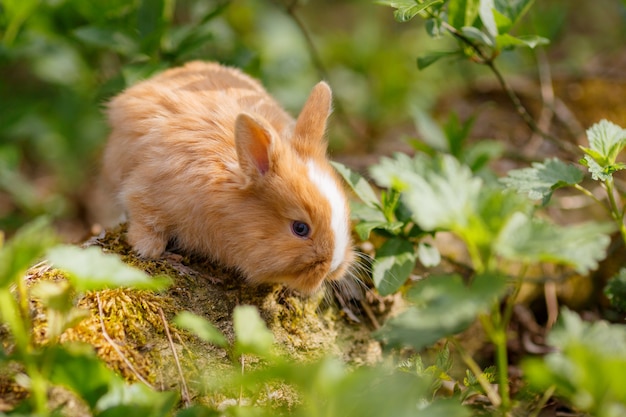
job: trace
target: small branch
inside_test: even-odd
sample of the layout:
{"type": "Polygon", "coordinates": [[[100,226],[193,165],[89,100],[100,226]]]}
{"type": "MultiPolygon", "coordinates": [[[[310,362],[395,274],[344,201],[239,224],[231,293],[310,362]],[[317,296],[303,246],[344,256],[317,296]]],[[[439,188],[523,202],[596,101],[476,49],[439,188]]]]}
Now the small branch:
{"type": "Polygon", "coordinates": [[[499,83],[513,104],[517,112],[528,126],[534,132],[543,138],[553,143],[558,147],[566,152],[575,154],[579,151],[575,146],[568,142],[561,141],[557,138],[542,130],[535,121],[523,104],[513,89],[504,78],[502,74],[496,66],[494,60],[495,56],[488,56],[478,45],[461,33],[455,28],[446,22],[443,22],[443,27],[447,30],[457,39],[474,50],[479,58],[477,62],[487,66],[496,77],[499,83]]]}
{"type": "Polygon", "coordinates": [[[116,352],[121,359],[129,368],[138,379],[146,385],[153,389],[155,389],[136,369],[133,365],[118,347],[116,342],[110,337],[106,329],[103,319],[104,315],[100,298],[98,293],[96,293],[96,299],[98,304],[99,318],[101,326],[102,334],[105,339],[111,346],[116,352]]]}
{"type": "Polygon", "coordinates": [[[169,326],[162,309],[159,306],[159,313],[162,320],[168,341],[171,349],[173,353],[174,358],[180,378],[181,382],[181,390],[182,398],[185,403],[185,406],[189,407],[191,404],[191,400],[188,388],[181,365],[179,359],[178,355],[176,350],[169,330],[169,326]]]}

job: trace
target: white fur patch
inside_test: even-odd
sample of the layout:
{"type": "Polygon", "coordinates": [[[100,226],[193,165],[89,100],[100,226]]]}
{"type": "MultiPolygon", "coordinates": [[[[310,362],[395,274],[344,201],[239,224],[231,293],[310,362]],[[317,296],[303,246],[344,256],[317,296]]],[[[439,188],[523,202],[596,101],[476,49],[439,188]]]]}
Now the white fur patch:
{"type": "Polygon", "coordinates": [[[348,224],[346,218],[346,204],[345,199],[337,184],[329,174],[319,168],[313,161],[309,160],[307,164],[309,178],[318,188],[323,196],[328,200],[331,208],[331,226],[334,236],[334,251],[330,269],[333,273],[341,264],[344,257],[345,249],[349,243],[349,235],[348,224]]]}

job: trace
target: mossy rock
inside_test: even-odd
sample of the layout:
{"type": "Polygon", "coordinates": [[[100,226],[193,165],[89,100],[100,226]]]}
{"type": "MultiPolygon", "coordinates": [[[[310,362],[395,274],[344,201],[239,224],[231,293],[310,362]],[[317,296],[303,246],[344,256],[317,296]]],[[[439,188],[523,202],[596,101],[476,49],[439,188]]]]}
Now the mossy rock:
{"type": "MultiPolygon", "coordinates": [[[[369,310],[365,300],[352,300],[353,311],[347,311],[336,303],[333,294],[321,292],[311,297],[301,296],[281,286],[251,286],[234,271],[225,269],[200,258],[172,255],[153,261],[136,257],[125,240],[126,227],[120,226],[86,242],[84,246],[100,246],[104,252],[118,254],[127,263],[152,275],[167,275],[173,284],[162,293],[131,289],[113,289],[77,295],[77,306],[87,311],[85,318],[61,334],[59,342],[81,341],[92,345],[108,366],[130,381],[143,380],[158,389],[177,390],[181,387],[180,364],[185,380],[202,380],[233,372],[233,361],[227,350],[206,343],[172,325],[173,316],[182,311],[189,311],[206,319],[218,328],[231,343],[234,338],[232,320],[233,310],[240,305],[255,306],[273,334],[277,351],[294,361],[312,361],[326,355],[337,356],[347,363],[356,365],[376,363],[381,357],[381,346],[371,335],[375,325],[371,310],[366,314],[359,313],[360,304],[369,310]]],[[[35,340],[41,344],[47,343],[47,315],[35,298],[31,303],[33,312],[35,340]]],[[[28,280],[30,284],[44,280],[60,281],[65,279],[63,272],[42,264],[29,272],[28,280]]],[[[255,358],[249,358],[247,365],[255,367],[255,358]]]]}

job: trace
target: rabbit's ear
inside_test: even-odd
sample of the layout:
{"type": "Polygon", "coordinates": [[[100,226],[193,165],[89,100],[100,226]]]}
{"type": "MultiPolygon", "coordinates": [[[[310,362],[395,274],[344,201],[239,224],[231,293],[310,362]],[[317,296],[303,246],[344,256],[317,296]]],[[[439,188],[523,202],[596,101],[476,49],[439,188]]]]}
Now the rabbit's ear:
{"type": "Polygon", "coordinates": [[[307,145],[317,144],[322,141],[326,128],[327,120],[331,112],[332,97],[332,93],[328,84],[322,81],[314,87],[301,112],[297,120],[295,128],[295,136],[296,140],[301,142],[300,145],[307,145]]]}
{"type": "Polygon", "coordinates": [[[265,175],[272,167],[272,155],[271,157],[272,144],[274,139],[271,130],[263,123],[249,114],[243,113],[238,115],[235,124],[235,141],[237,154],[240,166],[248,176],[265,175]]]}

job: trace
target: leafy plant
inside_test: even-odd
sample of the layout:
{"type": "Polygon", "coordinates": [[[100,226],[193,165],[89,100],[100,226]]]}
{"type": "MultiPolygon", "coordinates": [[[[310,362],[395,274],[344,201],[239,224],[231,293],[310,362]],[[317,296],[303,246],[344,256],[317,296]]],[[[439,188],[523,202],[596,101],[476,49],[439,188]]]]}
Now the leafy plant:
{"type": "MultiPolygon", "coordinates": [[[[457,275],[431,276],[417,283],[407,294],[414,306],[387,323],[379,335],[391,345],[409,345],[419,350],[443,338],[452,336],[464,330],[478,317],[495,348],[499,394],[492,391],[483,379],[483,385],[493,403],[504,411],[511,408],[508,387],[507,330],[515,300],[529,266],[544,262],[568,265],[582,274],[594,269],[605,256],[610,239],[608,235],[614,228],[611,224],[589,223],[565,227],[558,226],[547,220],[533,217],[533,207],[530,202],[498,184],[485,181],[450,155],[429,156],[418,154],[412,158],[401,153],[391,158],[383,158],[379,164],[370,168],[371,175],[385,190],[383,196],[394,195],[392,211],[385,196],[378,202],[372,198],[373,192],[360,176],[344,167],[339,170],[358,195],[367,200],[366,209],[356,209],[353,216],[368,223],[366,231],[378,231],[391,236],[378,250],[374,260],[373,271],[376,286],[382,294],[394,292],[403,285],[417,257],[420,237],[444,231],[452,232],[465,244],[471,261],[471,274],[467,282],[457,275]],[[521,265],[517,276],[510,277],[510,265],[521,265]],[[389,227],[402,218],[399,228],[389,227]],[[380,223],[372,222],[377,215],[380,223]],[[499,308],[504,297],[504,309],[499,308]]],[[[553,161],[534,165],[535,175],[514,175],[515,180],[504,180],[509,186],[513,181],[527,193],[543,198],[557,188],[579,179],[577,171],[553,161]],[[552,185],[546,180],[557,178],[552,185]]],[[[463,355],[466,363],[476,377],[483,373],[468,355],[463,355]]]]}
{"type": "Polygon", "coordinates": [[[548,343],[555,348],[554,352],[547,355],[543,358],[528,358],[523,363],[523,369],[530,384],[539,390],[555,390],[556,394],[562,397],[579,409],[598,417],[614,417],[622,415],[626,410],[626,394],[625,375],[620,371],[626,364],[626,327],[621,324],[612,324],[602,321],[597,321],[593,323],[585,322],[575,313],[565,309],[561,311],[559,323],[549,334],[548,343]]]}
{"type": "Polygon", "coordinates": [[[127,384],[122,378],[106,367],[90,348],[83,345],[54,343],[62,332],[84,318],[84,313],[73,304],[72,292],[132,285],[161,289],[168,283],[164,279],[150,280],[147,275],[124,264],[113,255],[105,255],[97,248],[83,249],[61,246],[52,247],[57,240],[46,219],[38,219],[22,229],[0,249],[0,319],[9,329],[13,348],[8,352],[3,352],[0,363],[5,364],[13,362],[24,368],[15,378],[32,393],[28,401],[16,408],[15,412],[22,415],[31,413],[41,416],[52,415],[53,411],[48,408],[47,392],[50,387],[56,385],[62,386],[73,392],[87,404],[95,416],[125,416],[129,409],[140,410],[156,417],[166,415],[177,402],[178,394],[170,392],[159,393],[142,384],[127,384]],[[40,299],[48,315],[48,336],[52,343],[42,346],[35,343],[33,339],[29,292],[26,287],[24,274],[28,268],[41,258],[48,249],[49,258],[63,267],[71,278],[69,282],[41,281],[29,290],[40,299]],[[120,276],[129,280],[119,282],[120,276]]]}

